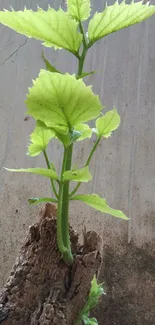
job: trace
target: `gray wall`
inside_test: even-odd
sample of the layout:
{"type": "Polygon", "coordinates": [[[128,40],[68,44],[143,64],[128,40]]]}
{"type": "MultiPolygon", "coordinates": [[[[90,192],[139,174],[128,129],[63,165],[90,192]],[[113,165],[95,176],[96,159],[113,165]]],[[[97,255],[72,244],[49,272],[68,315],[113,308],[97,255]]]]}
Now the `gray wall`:
{"type": "MultiPolygon", "coordinates": [[[[103,235],[104,245],[104,251],[103,268],[101,277],[105,280],[107,295],[102,304],[98,313],[100,317],[100,324],[112,325],[116,324],[153,325],[155,316],[154,308],[155,290],[154,242],[155,238],[155,93],[155,16],[147,21],[107,37],[89,51],[85,68],[86,71],[97,70],[96,74],[85,79],[88,84],[93,84],[95,92],[99,93],[102,102],[109,110],[115,105],[120,113],[122,120],[121,126],[110,139],[102,142],[91,165],[94,172],[94,178],[88,187],[88,192],[95,192],[107,198],[109,205],[121,209],[131,218],[128,223],[97,212],[90,208],[77,204],[71,204],[71,220],[76,229],[81,231],[84,225],[89,229],[96,229],[103,235]]],[[[45,166],[42,157],[34,158],[27,158],[26,152],[29,136],[34,124],[31,118],[24,120],[24,113],[26,109],[24,103],[25,95],[32,79],[36,78],[40,68],[44,67],[41,57],[41,43],[17,34],[4,26],[0,26],[0,162],[0,285],[3,285],[8,276],[29,225],[38,219],[37,213],[39,208],[30,208],[26,202],[30,196],[45,196],[50,194],[50,189],[47,181],[36,176],[13,174],[4,170],[3,166],[16,168],[21,167],[45,166]]],[[[45,49],[48,58],[60,69],[73,73],[77,65],[76,59],[68,53],[49,49],[45,49]]],[[[46,9],[48,3],[57,8],[66,1],[30,0],[1,0],[0,9],[12,7],[16,9],[23,9],[25,4],[28,8],[36,9],[36,4],[46,9]]],[[[93,139],[75,147],[74,160],[82,166],[93,143],[93,139]]],[[[62,150],[58,143],[52,144],[49,153],[51,157],[58,167],[62,156],[62,150]]],[[[93,11],[102,9],[105,1],[97,0],[92,0],[93,11]]],[[[82,191],[87,191],[84,185],[82,191]]]]}

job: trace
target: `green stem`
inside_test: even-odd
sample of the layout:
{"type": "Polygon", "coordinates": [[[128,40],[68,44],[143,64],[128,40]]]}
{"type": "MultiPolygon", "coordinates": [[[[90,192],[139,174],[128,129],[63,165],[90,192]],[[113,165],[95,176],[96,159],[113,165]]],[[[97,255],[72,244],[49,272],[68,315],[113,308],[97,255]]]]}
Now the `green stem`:
{"type": "Polygon", "coordinates": [[[84,30],[83,27],[81,20],[79,23],[79,27],[80,31],[83,36],[83,44],[86,49],[87,47],[87,43],[84,30]]]}
{"type": "MultiPolygon", "coordinates": [[[[73,148],[73,144],[71,144],[68,148],[64,147],[64,154],[61,173],[59,185],[58,205],[57,218],[57,238],[59,251],[62,253],[63,260],[68,264],[72,264],[73,262],[73,258],[71,250],[70,238],[69,233],[69,203],[70,199],[69,190],[69,181],[63,182],[63,173],[66,171],[71,169],[72,153],[73,148]]],[[[88,50],[85,35],[82,24],[80,21],[79,26],[80,30],[83,35],[83,50],[81,55],[78,54],[79,65],[78,66],[78,77],[82,74],[84,63],[87,51],[88,50]]]]}
{"type": "Polygon", "coordinates": [[[86,55],[88,49],[86,40],[85,35],[85,34],[82,23],[81,22],[80,20],[79,24],[79,28],[83,36],[83,50],[81,56],[79,58],[79,63],[78,72],[78,76],[81,76],[83,69],[85,59],[86,55]]]}
{"type": "Polygon", "coordinates": [[[78,60],[80,57],[80,56],[78,52],[68,51],[73,54],[77,57],[78,60]]]}
{"type": "Polygon", "coordinates": [[[62,254],[64,261],[68,264],[72,264],[73,260],[71,249],[69,231],[69,181],[63,182],[63,173],[66,171],[71,169],[72,151],[73,147],[72,143],[69,147],[65,148],[64,149],[64,155],[61,173],[59,191],[58,209],[57,218],[57,235],[58,245],[59,249],[62,254]]]}
{"type": "Polygon", "coordinates": [[[58,205],[57,216],[57,238],[59,251],[63,254],[65,250],[63,239],[62,228],[62,212],[63,194],[63,185],[64,185],[62,181],[62,177],[65,169],[66,161],[66,153],[64,150],[64,153],[62,167],[60,180],[59,191],[58,205]]]}
{"type": "MultiPolygon", "coordinates": [[[[46,150],[43,151],[44,156],[48,169],[51,169],[50,163],[47,155],[46,150]]],[[[58,200],[58,195],[55,185],[54,181],[51,179],[50,178],[52,188],[55,195],[58,200]]]]}
{"type": "MultiPolygon", "coordinates": [[[[62,228],[64,240],[64,245],[68,247],[67,248],[71,250],[70,246],[69,229],[69,181],[65,181],[64,183],[63,190],[63,202],[62,206],[63,210],[62,212],[64,216],[62,220],[62,228]]],[[[65,171],[69,170],[71,169],[72,153],[73,148],[73,144],[72,144],[67,148],[65,148],[66,156],[66,160],[65,171]]]]}
{"type": "MultiPolygon", "coordinates": [[[[90,153],[86,162],[85,167],[89,165],[93,155],[101,139],[100,137],[98,138],[97,139],[90,153]]],[[[81,184],[81,182],[80,183],[79,181],[73,190],[70,194],[70,198],[71,200],[72,196],[76,193],[79,188],[81,184]]]]}
{"type": "Polygon", "coordinates": [[[88,49],[87,48],[83,48],[83,51],[81,57],[80,55],[79,63],[78,72],[78,76],[81,76],[83,69],[85,58],[86,54],[88,49]]]}
{"type": "Polygon", "coordinates": [[[92,45],[96,42],[89,42],[87,45],[88,50],[90,47],[92,47],[92,45]]]}
{"type": "Polygon", "coordinates": [[[85,166],[88,166],[96,149],[101,139],[101,137],[97,138],[97,139],[90,153],[86,162],[85,166]]]}

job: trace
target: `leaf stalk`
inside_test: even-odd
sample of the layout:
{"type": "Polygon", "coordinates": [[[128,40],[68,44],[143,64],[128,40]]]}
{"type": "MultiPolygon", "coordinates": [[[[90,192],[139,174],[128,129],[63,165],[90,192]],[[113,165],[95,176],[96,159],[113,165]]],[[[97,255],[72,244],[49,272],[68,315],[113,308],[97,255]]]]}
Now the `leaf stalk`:
{"type": "MultiPolygon", "coordinates": [[[[91,151],[85,164],[85,167],[89,165],[92,158],[95,152],[95,150],[96,150],[99,143],[101,139],[101,137],[97,138],[97,139],[91,151]]],[[[78,182],[78,183],[70,194],[70,200],[71,200],[73,196],[77,191],[79,188],[81,184],[81,182],[78,182]]]]}
{"type": "MultiPolygon", "coordinates": [[[[43,151],[44,156],[48,169],[51,169],[50,163],[48,157],[46,150],[43,151]]],[[[54,180],[50,179],[53,192],[54,192],[56,198],[58,199],[58,195],[55,185],[54,180]]]]}

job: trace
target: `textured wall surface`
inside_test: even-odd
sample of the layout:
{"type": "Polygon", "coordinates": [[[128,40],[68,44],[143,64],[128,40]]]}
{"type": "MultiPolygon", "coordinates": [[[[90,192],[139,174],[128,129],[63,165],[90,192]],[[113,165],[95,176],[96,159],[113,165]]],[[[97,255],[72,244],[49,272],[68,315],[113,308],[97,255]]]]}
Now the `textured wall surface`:
{"type": "MultiPolygon", "coordinates": [[[[71,204],[71,211],[72,222],[76,229],[81,230],[85,224],[88,229],[96,229],[103,235],[104,245],[103,267],[101,277],[105,281],[107,294],[98,311],[101,325],[153,325],[155,317],[155,250],[154,245],[155,233],[155,92],[155,16],[147,21],[106,37],[88,52],[85,71],[95,70],[98,72],[86,79],[87,84],[93,84],[94,91],[99,93],[102,103],[109,109],[115,105],[120,113],[122,120],[121,126],[110,139],[102,142],[91,165],[95,177],[88,187],[89,192],[95,192],[107,198],[108,203],[115,208],[121,209],[132,219],[127,223],[101,214],[81,204],[71,204]]],[[[44,67],[41,57],[41,51],[42,47],[40,43],[17,34],[4,26],[0,26],[0,192],[0,286],[3,286],[6,279],[17,255],[23,238],[29,225],[37,219],[38,208],[30,208],[27,203],[27,199],[31,196],[47,196],[50,192],[48,181],[35,176],[14,174],[4,171],[3,166],[15,168],[22,167],[45,166],[42,157],[32,159],[26,156],[26,149],[29,139],[29,135],[33,128],[33,122],[31,118],[25,119],[24,113],[26,109],[24,103],[25,95],[32,79],[36,78],[40,68],[44,67]]],[[[73,73],[77,67],[77,61],[70,53],[45,49],[46,55],[53,63],[59,69],[73,73]]],[[[39,0],[0,0],[0,9],[12,7],[16,9],[23,9],[25,4],[28,8],[36,9],[36,5],[47,8],[48,2],[57,9],[60,5],[65,6],[65,1],[39,0]]],[[[86,160],[94,139],[76,146],[73,159],[81,166],[86,160]]],[[[62,155],[62,148],[56,143],[51,145],[49,152],[51,159],[59,166],[62,155]]],[[[104,0],[92,0],[92,9],[100,11],[104,6],[104,0]]],[[[82,191],[87,191],[84,185],[82,191]]]]}

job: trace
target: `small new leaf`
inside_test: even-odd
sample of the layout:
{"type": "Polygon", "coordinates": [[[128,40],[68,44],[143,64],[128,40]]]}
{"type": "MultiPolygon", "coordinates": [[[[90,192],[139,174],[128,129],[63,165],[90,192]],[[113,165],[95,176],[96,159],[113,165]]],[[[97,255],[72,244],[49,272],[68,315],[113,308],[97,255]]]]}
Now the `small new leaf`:
{"type": "Polygon", "coordinates": [[[66,148],[71,144],[77,141],[80,141],[86,138],[91,137],[90,132],[92,135],[92,131],[93,130],[89,129],[89,126],[85,124],[80,124],[76,126],[75,126],[73,130],[72,130],[66,135],[59,133],[57,133],[57,138],[63,143],[66,148]]]}
{"type": "Polygon", "coordinates": [[[81,169],[65,171],[63,175],[63,181],[71,181],[69,180],[80,182],[87,182],[91,180],[92,178],[91,174],[90,174],[88,166],[86,167],[85,167],[81,169]]]}
{"type": "Polygon", "coordinates": [[[90,71],[92,72],[84,72],[79,76],[78,76],[75,78],[80,79],[86,77],[95,73],[95,71],[90,71]]]}
{"type": "Polygon", "coordinates": [[[149,5],[149,2],[145,4],[144,5],[143,1],[137,2],[133,2],[133,1],[129,4],[128,4],[124,1],[123,0],[120,4],[117,0],[113,5],[107,6],[107,5],[102,13],[96,13],[92,19],[90,20],[88,30],[88,36],[91,44],[107,35],[127,27],[141,22],[155,14],[155,6],[153,5],[149,5]]]}
{"type": "Polygon", "coordinates": [[[77,140],[81,137],[81,133],[78,129],[77,131],[74,127],[74,131],[73,129],[72,132],[69,133],[70,143],[75,143],[73,142],[79,141],[77,140]]]}
{"type": "Polygon", "coordinates": [[[83,320],[83,324],[86,325],[98,325],[98,322],[96,318],[90,318],[84,315],[82,319],[83,320]]]}
{"type": "Polygon", "coordinates": [[[116,109],[113,109],[101,117],[97,119],[96,124],[97,135],[100,137],[102,137],[102,136],[106,138],[110,137],[113,131],[117,129],[119,127],[120,123],[121,120],[119,115],[116,109]]]}
{"type": "Polygon", "coordinates": [[[30,173],[39,175],[44,176],[50,178],[54,180],[58,180],[58,177],[56,172],[51,169],[38,168],[34,168],[20,169],[12,169],[4,168],[7,170],[13,172],[19,172],[30,173]]]}
{"type": "Polygon", "coordinates": [[[91,8],[90,4],[90,0],[67,0],[67,5],[68,13],[70,16],[78,21],[83,21],[87,19],[90,15],[91,8]]]}
{"type": "Polygon", "coordinates": [[[78,137],[77,141],[81,141],[87,138],[91,138],[93,130],[86,124],[78,124],[80,125],[76,125],[74,129],[82,134],[78,137]]]}
{"type": "Polygon", "coordinates": [[[35,205],[40,203],[51,202],[57,203],[57,200],[52,198],[42,197],[44,198],[32,198],[28,199],[28,203],[31,205],[35,205]]]}
{"type": "Polygon", "coordinates": [[[43,122],[39,121],[37,121],[36,126],[33,132],[30,136],[31,142],[32,142],[28,147],[28,155],[33,157],[38,155],[45,150],[50,140],[55,137],[55,131],[47,127],[43,122]]]}
{"type": "Polygon", "coordinates": [[[91,283],[91,288],[89,296],[95,296],[99,297],[103,294],[104,294],[103,286],[102,284],[98,284],[97,281],[96,277],[94,275],[94,277],[91,283]]]}
{"type": "Polygon", "coordinates": [[[77,30],[78,26],[78,22],[70,18],[68,14],[61,9],[56,11],[49,6],[48,10],[44,11],[39,7],[37,11],[27,10],[25,7],[24,11],[6,11],[0,11],[0,23],[4,24],[19,33],[25,35],[30,38],[35,38],[42,41],[44,46],[50,47],[54,47],[55,49],[59,49],[63,48],[73,53],[77,53],[80,47],[82,40],[82,36],[77,30]]]}
{"type": "Polygon", "coordinates": [[[51,73],[51,72],[45,70],[41,70],[38,78],[33,83],[33,87],[29,89],[29,93],[27,96],[26,104],[28,108],[28,114],[32,116],[34,119],[43,121],[48,127],[54,128],[57,132],[61,133],[66,134],[77,125],[81,123],[86,122],[95,118],[99,116],[102,106],[98,96],[93,94],[90,86],[86,86],[82,80],[83,79],[77,80],[75,76],[72,76],[68,74],[51,73]]]}
{"type": "Polygon", "coordinates": [[[76,323],[76,325],[81,324],[83,321],[84,325],[98,325],[96,318],[90,318],[89,316],[92,309],[98,304],[99,300],[99,299],[104,293],[103,285],[102,284],[98,284],[96,278],[95,275],[91,283],[91,287],[90,292],[84,307],[80,313],[76,323]]]}
{"type": "Polygon", "coordinates": [[[84,194],[80,194],[73,197],[72,196],[72,200],[76,200],[81,201],[101,212],[112,215],[112,216],[126,220],[128,220],[128,218],[122,211],[113,209],[109,207],[105,199],[100,197],[99,195],[94,194],[90,195],[84,194]]]}
{"type": "Polygon", "coordinates": [[[45,64],[47,70],[51,72],[53,72],[62,73],[58,70],[53,66],[51,64],[47,59],[45,56],[44,51],[42,51],[42,58],[45,64]]]}

